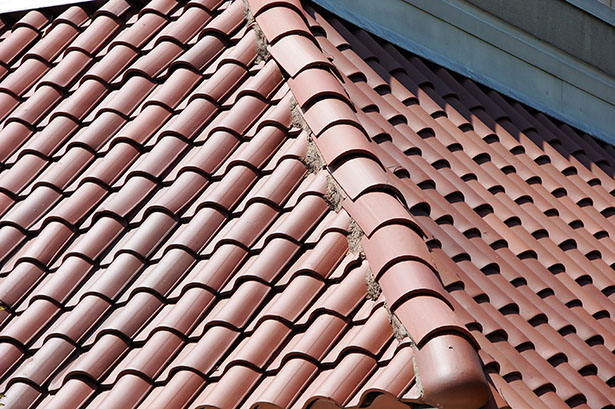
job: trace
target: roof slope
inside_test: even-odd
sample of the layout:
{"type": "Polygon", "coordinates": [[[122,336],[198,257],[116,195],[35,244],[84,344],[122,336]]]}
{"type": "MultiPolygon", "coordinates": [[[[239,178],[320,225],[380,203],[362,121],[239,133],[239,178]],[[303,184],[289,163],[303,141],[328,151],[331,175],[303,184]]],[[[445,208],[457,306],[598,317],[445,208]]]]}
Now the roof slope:
{"type": "Polygon", "coordinates": [[[93,13],[74,5],[57,16],[33,11],[3,33],[0,45],[0,163],[0,382],[1,402],[12,408],[143,407],[302,407],[398,405],[415,402],[452,407],[526,407],[612,407],[615,401],[614,242],[615,151],[590,137],[396,48],[297,1],[206,1],[155,0],[144,7],[113,0],[93,13]]]}

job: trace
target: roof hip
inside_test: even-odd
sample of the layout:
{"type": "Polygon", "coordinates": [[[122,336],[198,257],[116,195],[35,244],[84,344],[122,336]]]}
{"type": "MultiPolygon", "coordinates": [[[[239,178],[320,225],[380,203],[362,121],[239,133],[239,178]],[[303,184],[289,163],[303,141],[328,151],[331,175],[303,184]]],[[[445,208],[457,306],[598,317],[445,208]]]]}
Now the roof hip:
{"type": "Polygon", "coordinates": [[[333,72],[334,68],[320,48],[308,28],[307,16],[298,0],[246,0],[270,45],[269,49],[274,59],[290,77],[289,84],[308,126],[314,131],[315,143],[325,159],[328,171],[348,196],[342,205],[367,235],[362,238],[363,249],[385,298],[393,313],[398,317],[412,339],[417,382],[411,393],[414,401],[444,408],[479,408],[489,400],[489,388],[476,351],[476,342],[457,317],[437,276],[437,269],[423,238],[424,235],[398,197],[398,193],[392,185],[391,175],[370,149],[371,142],[359,122],[353,106],[333,72]],[[280,24],[273,16],[291,14],[295,17],[280,24]],[[283,8],[285,13],[267,13],[275,8],[283,8]],[[429,310],[430,320],[422,319],[429,310]],[[302,77],[311,79],[302,82],[302,77]]]}

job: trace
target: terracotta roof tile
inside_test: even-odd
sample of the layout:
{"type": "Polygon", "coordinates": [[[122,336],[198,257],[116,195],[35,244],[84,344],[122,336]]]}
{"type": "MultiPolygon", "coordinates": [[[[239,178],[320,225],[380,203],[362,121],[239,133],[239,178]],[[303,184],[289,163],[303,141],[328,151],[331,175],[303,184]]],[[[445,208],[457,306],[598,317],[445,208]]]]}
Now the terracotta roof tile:
{"type": "Polygon", "coordinates": [[[615,360],[613,214],[613,148],[477,84],[401,50],[304,1],[154,1],[142,6],[119,0],[91,8],[79,4],[44,14],[33,10],[4,31],[0,54],[0,317],[0,399],[10,408],[145,407],[306,407],[316,405],[349,407],[400,407],[417,404],[446,407],[611,407],[615,401],[615,360]]]}

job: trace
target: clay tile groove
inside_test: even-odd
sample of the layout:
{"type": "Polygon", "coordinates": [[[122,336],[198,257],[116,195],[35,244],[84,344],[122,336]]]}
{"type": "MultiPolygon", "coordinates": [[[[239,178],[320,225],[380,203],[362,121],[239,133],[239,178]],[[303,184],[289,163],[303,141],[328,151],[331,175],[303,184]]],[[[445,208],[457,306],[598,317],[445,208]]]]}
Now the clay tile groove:
{"type": "Polygon", "coordinates": [[[615,151],[607,144],[386,42],[305,0],[154,0],[146,3],[112,0],[5,16],[0,29],[0,277],[0,404],[16,408],[137,407],[144,408],[199,407],[235,408],[382,407],[502,408],[507,407],[609,407],[614,401],[615,360],[613,214],[615,151]]]}

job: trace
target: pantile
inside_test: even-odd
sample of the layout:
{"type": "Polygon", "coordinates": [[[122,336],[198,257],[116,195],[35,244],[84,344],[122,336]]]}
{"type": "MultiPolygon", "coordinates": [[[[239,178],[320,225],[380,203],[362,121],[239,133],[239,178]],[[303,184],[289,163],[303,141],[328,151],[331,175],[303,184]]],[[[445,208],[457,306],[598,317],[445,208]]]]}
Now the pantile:
{"type": "Polygon", "coordinates": [[[612,147],[461,76],[404,51],[324,11],[307,0],[153,0],[147,4],[112,0],[106,3],[80,4],[1,18],[0,59],[0,402],[10,408],[305,408],[309,407],[612,408],[615,403],[615,257],[614,244],[615,152],[612,147]]]}

